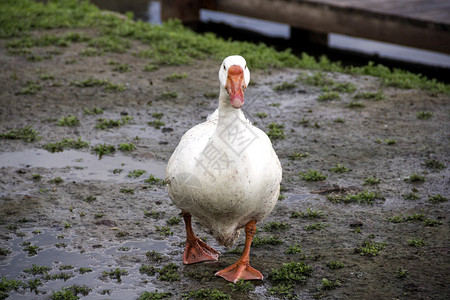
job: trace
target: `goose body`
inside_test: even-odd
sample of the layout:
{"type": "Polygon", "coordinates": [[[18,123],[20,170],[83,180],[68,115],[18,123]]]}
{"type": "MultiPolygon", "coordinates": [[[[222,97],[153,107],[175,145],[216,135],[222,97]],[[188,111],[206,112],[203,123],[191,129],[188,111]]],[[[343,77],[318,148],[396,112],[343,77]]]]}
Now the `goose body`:
{"type": "Polygon", "coordinates": [[[204,122],[195,126],[186,132],[169,160],[166,170],[166,180],[169,197],[184,212],[192,215],[203,225],[211,230],[220,245],[232,246],[239,235],[239,231],[252,221],[256,223],[264,219],[271,212],[277,201],[282,173],[280,162],[267,135],[248,121],[240,108],[243,104],[243,91],[250,81],[250,75],[244,59],[239,56],[230,56],[223,61],[219,73],[220,88],[219,101],[219,108],[204,122]],[[239,75],[240,80],[232,77],[235,73],[239,75]]]}

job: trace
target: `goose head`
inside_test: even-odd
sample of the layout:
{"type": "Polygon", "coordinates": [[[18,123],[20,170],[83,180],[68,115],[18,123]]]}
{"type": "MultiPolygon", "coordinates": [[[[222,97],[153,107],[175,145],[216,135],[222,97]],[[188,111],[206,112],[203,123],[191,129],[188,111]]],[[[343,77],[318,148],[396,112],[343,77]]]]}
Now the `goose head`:
{"type": "Polygon", "coordinates": [[[243,57],[238,55],[235,55],[225,58],[220,67],[218,76],[220,82],[221,92],[225,91],[229,99],[231,106],[238,109],[244,104],[244,91],[248,85],[250,81],[250,72],[243,57]]]}

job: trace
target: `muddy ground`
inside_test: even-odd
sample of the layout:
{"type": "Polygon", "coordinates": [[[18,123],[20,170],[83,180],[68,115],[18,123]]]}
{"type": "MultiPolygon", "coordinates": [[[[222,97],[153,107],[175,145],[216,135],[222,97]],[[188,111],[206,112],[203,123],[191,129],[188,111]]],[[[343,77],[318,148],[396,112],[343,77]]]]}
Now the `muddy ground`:
{"type": "MultiPolygon", "coordinates": [[[[184,266],[181,258],[185,235],[183,223],[167,225],[168,219],[179,216],[180,211],[170,201],[163,185],[144,182],[151,175],[164,179],[164,166],[184,132],[205,119],[218,105],[216,97],[206,97],[218,92],[217,72],[220,62],[211,60],[196,61],[193,65],[160,67],[156,72],[146,72],[142,70],[147,61],[131,54],[146,47],[136,42],[129,53],[97,56],[80,56],[84,43],[74,44],[41,61],[31,62],[24,57],[6,54],[5,41],[0,41],[0,133],[32,125],[42,138],[37,142],[4,139],[0,140],[0,228],[1,248],[12,251],[0,257],[0,274],[8,279],[28,280],[40,278],[43,283],[35,294],[28,289],[9,292],[10,299],[45,299],[63,287],[82,283],[91,288],[89,299],[133,299],[145,291],[171,292],[171,298],[178,299],[185,293],[202,288],[216,288],[236,299],[276,299],[284,296],[268,293],[277,284],[269,274],[284,263],[303,260],[314,269],[305,283],[295,283],[292,295],[302,299],[448,299],[450,295],[450,272],[449,201],[433,202],[428,199],[437,194],[449,198],[449,159],[450,99],[448,95],[431,95],[421,90],[405,90],[382,86],[377,78],[341,74],[325,73],[339,83],[350,82],[357,86],[357,92],[340,94],[341,100],[317,101],[322,89],[296,80],[299,75],[314,74],[309,70],[292,69],[252,70],[252,83],[246,91],[245,111],[249,119],[266,132],[271,122],[284,125],[285,139],[274,139],[274,146],[283,166],[283,195],[273,212],[261,225],[257,235],[261,237],[279,236],[282,244],[252,247],[251,262],[266,278],[261,282],[253,282],[255,290],[245,292],[234,291],[225,280],[212,276],[215,272],[235,261],[240,256],[219,246],[204,228],[194,223],[196,233],[222,252],[218,262],[184,266]],[[134,143],[138,148],[130,153],[118,151],[101,159],[89,148],[52,153],[42,148],[44,144],[78,136],[95,146],[105,143],[117,146],[121,143],[134,143]],[[326,197],[349,191],[355,193],[364,189],[381,194],[374,204],[334,203],[326,197]],[[180,280],[164,281],[157,275],[140,274],[139,267],[145,264],[159,268],[170,263],[177,264],[180,280]],[[110,92],[103,87],[80,87],[70,84],[90,77],[105,79],[124,84],[126,91],[110,92]],[[65,264],[74,267],[64,272],[74,276],[68,279],[42,279],[43,275],[22,272],[34,264],[50,267],[50,274],[60,274],[65,264]],[[365,107],[348,107],[356,93],[364,91],[376,92],[381,89],[386,97],[381,101],[359,100],[365,107]],[[128,124],[104,130],[94,128],[98,118],[119,119],[125,116],[134,117],[128,124]],[[358,254],[355,249],[367,240],[386,243],[376,256],[358,254]],[[327,176],[326,180],[314,182],[303,180],[298,174],[309,169],[320,171],[327,176]],[[128,272],[120,281],[102,277],[102,272],[120,268],[128,272]],[[75,115],[81,123],[72,127],[56,125],[58,118],[75,115]],[[43,88],[34,94],[19,94],[28,81],[36,81],[43,88]],[[289,229],[269,231],[263,228],[265,224],[274,221],[290,224],[289,229]],[[291,217],[293,212],[306,213],[308,209],[324,213],[321,218],[291,217]],[[414,221],[395,223],[387,219],[401,215],[405,217],[423,214],[414,221]],[[162,113],[163,127],[156,129],[146,123],[155,120],[154,113],[162,113]],[[295,88],[274,92],[273,87],[284,82],[295,82],[295,88]],[[138,178],[127,178],[128,171],[144,168],[148,173],[138,178]],[[27,241],[42,248],[30,257],[25,250],[27,241]],[[129,72],[115,71],[111,60],[130,66],[129,72]],[[405,181],[413,172],[425,177],[425,181],[412,183],[405,181]],[[151,261],[145,253],[153,250],[163,255],[162,261],[151,261]],[[174,73],[187,74],[185,78],[169,82],[163,79],[174,73]],[[302,253],[286,254],[286,250],[295,243],[301,246],[302,253]],[[424,165],[430,159],[444,164],[444,168],[437,169],[424,165]],[[339,164],[351,170],[340,174],[329,170],[339,164]],[[417,118],[417,112],[432,111],[432,117],[426,120],[417,118]],[[341,285],[327,289],[323,285],[323,277],[341,285]],[[103,114],[91,115],[83,111],[95,107],[103,109],[103,114]],[[363,185],[367,176],[380,179],[379,184],[363,185]],[[342,262],[344,267],[333,269],[326,265],[334,261],[342,262]],[[420,199],[406,200],[403,196],[413,191],[420,199]],[[163,236],[162,226],[169,226],[174,235],[163,236]],[[423,240],[426,245],[410,246],[408,240],[423,240]],[[310,156],[291,160],[292,153],[306,153],[310,156]],[[176,91],[178,97],[169,99],[161,95],[176,91]],[[80,275],[80,267],[92,268],[92,272],[80,275]],[[61,176],[64,182],[57,184],[48,181],[61,176]],[[317,223],[325,225],[310,231],[308,226],[317,223]],[[259,118],[257,113],[266,113],[267,117],[259,118]],[[124,169],[121,173],[113,173],[113,169],[124,169]],[[45,73],[54,77],[46,80],[45,73]]],[[[45,56],[53,47],[35,47],[32,51],[45,56]]],[[[237,246],[244,245],[242,235],[237,246]]]]}

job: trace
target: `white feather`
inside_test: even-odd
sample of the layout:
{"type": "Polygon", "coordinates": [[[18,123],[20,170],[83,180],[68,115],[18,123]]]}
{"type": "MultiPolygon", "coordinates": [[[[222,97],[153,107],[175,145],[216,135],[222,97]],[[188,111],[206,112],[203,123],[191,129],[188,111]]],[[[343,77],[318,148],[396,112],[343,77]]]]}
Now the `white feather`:
{"type": "Polygon", "coordinates": [[[219,73],[220,90],[219,101],[219,109],[209,116],[206,122],[197,125],[186,132],[169,160],[166,170],[166,180],[169,196],[178,207],[196,217],[199,222],[210,229],[220,244],[231,246],[239,236],[239,230],[252,220],[261,221],[271,212],[277,201],[282,173],[281,165],[269,139],[264,132],[250,124],[240,109],[236,109],[232,107],[225,89],[228,68],[233,65],[238,65],[243,68],[246,85],[250,82],[250,73],[246,65],[245,59],[240,56],[230,56],[225,59],[220,68],[219,73]]]}

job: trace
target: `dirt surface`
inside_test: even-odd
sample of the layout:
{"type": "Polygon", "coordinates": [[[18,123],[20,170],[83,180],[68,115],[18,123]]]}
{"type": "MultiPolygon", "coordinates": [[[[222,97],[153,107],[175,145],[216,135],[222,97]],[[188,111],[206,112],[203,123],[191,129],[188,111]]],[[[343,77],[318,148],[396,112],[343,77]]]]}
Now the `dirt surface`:
{"type": "MultiPolygon", "coordinates": [[[[144,47],[135,41],[129,53],[86,57],[80,55],[83,44],[73,44],[58,54],[38,62],[27,61],[24,56],[7,55],[4,41],[0,42],[0,134],[30,125],[41,135],[40,141],[0,140],[0,236],[2,247],[12,252],[0,257],[0,274],[8,279],[28,280],[41,277],[22,272],[34,264],[51,268],[50,274],[58,274],[60,266],[73,265],[70,279],[43,280],[38,293],[20,290],[9,293],[11,299],[44,299],[63,286],[85,284],[92,289],[88,299],[131,299],[146,291],[171,292],[171,298],[178,299],[185,293],[202,288],[216,288],[236,299],[277,299],[285,296],[268,292],[278,284],[271,276],[271,271],[284,263],[302,260],[313,268],[311,274],[303,284],[296,283],[291,294],[301,299],[448,299],[450,295],[450,272],[449,201],[435,203],[428,198],[438,195],[449,198],[449,164],[450,100],[448,95],[432,96],[422,91],[382,87],[377,78],[341,74],[325,73],[337,82],[351,82],[358,88],[356,93],[340,93],[341,100],[317,101],[322,89],[296,80],[299,75],[314,74],[310,71],[295,69],[252,70],[252,83],[247,90],[244,109],[249,119],[266,133],[271,122],[284,125],[285,139],[274,139],[274,146],[283,166],[283,195],[273,212],[259,227],[258,237],[279,236],[281,244],[252,247],[251,264],[266,277],[263,282],[253,282],[255,290],[245,292],[235,291],[225,280],[212,276],[217,271],[233,263],[239,256],[218,245],[203,227],[193,224],[197,234],[222,253],[218,262],[184,266],[181,259],[185,235],[183,223],[167,225],[168,219],[179,216],[180,210],[172,204],[162,184],[151,184],[144,181],[151,174],[164,179],[164,166],[185,131],[204,120],[218,105],[217,98],[209,99],[204,93],[218,93],[217,73],[220,62],[205,59],[186,66],[163,67],[153,72],[141,71],[147,60],[131,55],[144,47]],[[90,148],[51,153],[43,149],[44,144],[79,137],[93,145],[134,143],[138,148],[130,153],[118,151],[99,159],[90,148]],[[373,204],[333,203],[326,196],[365,191],[372,191],[380,195],[373,204]],[[143,264],[160,268],[169,263],[176,264],[180,280],[164,281],[156,274],[149,276],[138,271],[143,264]],[[103,87],[80,87],[70,84],[91,77],[124,84],[126,91],[110,92],[103,87]],[[358,91],[376,92],[381,88],[386,97],[381,101],[359,100],[365,107],[348,107],[358,91]],[[134,117],[127,125],[103,130],[95,128],[98,118],[119,119],[125,116],[134,117]],[[376,256],[362,255],[355,251],[363,241],[385,242],[385,246],[376,256]],[[299,174],[309,169],[319,171],[328,177],[324,180],[315,182],[303,180],[299,174]],[[117,268],[128,270],[121,281],[102,277],[102,272],[117,268]],[[71,127],[57,125],[57,120],[68,115],[76,116],[81,124],[71,127]],[[19,94],[28,81],[35,81],[43,88],[35,94],[19,94]],[[272,221],[289,223],[289,229],[270,231],[263,226],[272,221]],[[324,213],[320,218],[292,217],[292,212],[307,213],[307,209],[324,213]],[[414,221],[395,223],[387,219],[401,215],[406,218],[415,214],[423,214],[414,221]],[[159,130],[146,123],[155,120],[154,113],[164,113],[161,119],[165,124],[159,130]],[[36,255],[28,257],[23,241],[42,248],[36,255]],[[128,73],[113,71],[112,60],[130,66],[128,73]],[[295,88],[274,92],[273,87],[284,82],[295,82],[295,88]],[[144,168],[148,173],[138,178],[127,178],[128,171],[144,168]],[[162,261],[151,261],[145,254],[153,249],[163,255],[162,261]],[[424,182],[411,183],[404,180],[414,173],[426,177],[424,182]],[[163,80],[172,73],[187,74],[185,78],[174,81],[163,80]],[[301,246],[302,253],[286,254],[286,250],[295,243],[301,246]],[[444,164],[444,168],[437,169],[424,165],[430,159],[444,164]],[[322,278],[341,283],[337,287],[325,289],[322,278]],[[103,108],[103,114],[89,116],[83,109],[103,108]],[[427,120],[417,119],[417,112],[432,111],[432,117],[427,120]],[[329,170],[339,164],[351,169],[341,174],[329,170]],[[422,239],[426,244],[418,248],[408,244],[411,239],[422,239]],[[379,184],[363,185],[367,176],[379,179],[379,184]],[[326,265],[334,261],[343,262],[343,268],[332,269],[326,265]],[[308,152],[309,156],[292,160],[291,154],[308,152]],[[176,99],[165,99],[163,92],[177,92],[176,99]],[[408,200],[403,196],[414,191],[420,199],[408,200]],[[164,236],[162,226],[169,226],[174,235],[164,236]],[[80,267],[93,268],[92,272],[85,274],[77,272],[80,267]],[[310,231],[308,226],[318,223],[325,226],[310,231]],[[48,181],[61,176],[64,182],[57,184],[48,181]],[[52,74],[54,79],[44,80],[43,74],[52,74]],[[266,117],[258,117],[257,113],[266,113],[266,117]],[[115,175],[113,169],[124,169],[115,175]]],[[[47,54],[53,47],[34,48],[36,53],[47,54]]],[[[242,235],[236,246],[243,247],[242,235]]]]}

